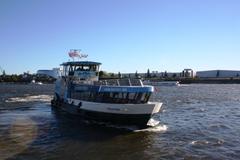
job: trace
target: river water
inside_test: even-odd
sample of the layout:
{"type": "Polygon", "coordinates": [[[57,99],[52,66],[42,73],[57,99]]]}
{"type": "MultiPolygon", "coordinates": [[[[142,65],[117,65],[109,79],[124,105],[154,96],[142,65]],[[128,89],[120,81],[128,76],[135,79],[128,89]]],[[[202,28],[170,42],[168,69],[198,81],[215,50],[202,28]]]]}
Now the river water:
{"type": "Polygon", "coordinates": [[[177,87],[156,87],[157,92],[150,98],[154,101],[160,101],[164,103],[161,112],[153,117],[157,121],[161,121],[158,125],[154,127],[142,130],[126,126],[109,126],[84,122],[73,116],[61,111],[51,108],[50,103],[53,92],[53,85],[30,85],[0,84],[0,160],[23,160],[46,159],[85,159],[90,160],[94,159],[103,160],[117,159],[132,160],[148,160],[171,159],[185,159],[189,160],[202,159],[219,160],[224,159],[239,159],[240,153],[240,85],[228,84],[229,85],[210,84],[212,85],[200,84],[184,85],[177,87]]]}

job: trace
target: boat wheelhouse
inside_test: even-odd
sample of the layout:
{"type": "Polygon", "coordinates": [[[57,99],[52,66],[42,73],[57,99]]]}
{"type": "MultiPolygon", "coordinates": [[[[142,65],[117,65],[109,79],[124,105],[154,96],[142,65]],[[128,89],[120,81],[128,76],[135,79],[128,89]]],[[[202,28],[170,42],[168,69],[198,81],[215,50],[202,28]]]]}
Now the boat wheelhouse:
{"type": "Polygon", "coordinates": [[[109,123],[114,124],[135,125],[143,127],[146,126],[153,113],[158,113],[161,107],[162,103],[158,102],[149,102],[149,99],[154,90],[153,86],[144,86],[140,79],[125,79],[99,80],[99,70],[101,63],[89,61],[74,61],[70,62],[62,63],[63,69],[62,75],[57,79],[55,89],[55,95],[52,101],[52,106],[57,106],[66,111],[80,116],[85,119],[109,123]]]}

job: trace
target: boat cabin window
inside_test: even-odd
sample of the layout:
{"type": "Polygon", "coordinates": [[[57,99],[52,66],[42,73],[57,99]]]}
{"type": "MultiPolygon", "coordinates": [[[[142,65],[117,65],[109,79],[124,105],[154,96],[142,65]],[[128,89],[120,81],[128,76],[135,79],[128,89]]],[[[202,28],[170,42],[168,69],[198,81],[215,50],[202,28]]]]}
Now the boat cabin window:
{"type": "Polygon", "coordinates": [[[90,66],[83,66],[83,70],[88,71],[90,70],[90,66]]]}
{"type": "Polygon", "coordinates": [[[80,71],[85,71],[83,72],[87,71],[94,72],[98,72],[99,68],[99,66],[95,65],[78,65],[72,66],[74,65],[67,65],[69,66],[64,66],[63,69],[64,76],[69,76],[67,75],[72,76],[73,76],[75,71],[79,72],[80,71]]]}
{"type": "Polygon", "coordinates": [[[94,65],[79,65],[81,66],[76,66],[74,67],[74,71],[95,71],[93,72],[98,71],[98,66],[94,65]]]}
{"type": "Polygon", "coordinates": [[[69,74],[70,72],[70,66],[64,66],[63,69],[63,75],[66,76],[71,75],[69,74]]]}
{"type": "Polygon", "coordinates": [[[68,71],[69,69],[69,75],[72,75],[70,76],[74,75],[74,71],[73,66],[69,66],[68,69],[69,67],[68,71]]]}
{"type": "Polygon", "coordinates": [[[95,92],[88,90],[80,90],[78,91],[74,91],[71,93],[71,97],[74,99],[78,99],[83,100],[95,102],[110,103],[123,103],[121,104],[128,103],[133,103],[138,104],[143,103],[147,103],[151,94],[152,93],[140,93],[142,92],[136,93],[131,93],[107,92],[95,92]]]}

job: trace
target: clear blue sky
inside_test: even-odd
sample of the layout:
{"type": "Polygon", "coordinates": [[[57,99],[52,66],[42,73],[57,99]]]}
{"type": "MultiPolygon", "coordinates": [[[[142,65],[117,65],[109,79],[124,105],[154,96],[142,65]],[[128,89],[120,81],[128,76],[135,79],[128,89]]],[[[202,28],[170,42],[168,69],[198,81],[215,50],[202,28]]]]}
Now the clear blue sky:
{"type": "Polygon", "coordinates": [[[103,62],[102,69],[111,72],[146,72],[148,68],[152,71],[167,71],[171,72],[180,71],[185,68],[191,68],[195,70],[227,69],[240,70],[240,0],[0,0],[0,65],[8,74],[16,73],[18,74],[28,70],[33,73],[40,69],[50,69],[69,59],[67,53],[69,49],[79,48],[89,55],[88,60],[103,62]]]}

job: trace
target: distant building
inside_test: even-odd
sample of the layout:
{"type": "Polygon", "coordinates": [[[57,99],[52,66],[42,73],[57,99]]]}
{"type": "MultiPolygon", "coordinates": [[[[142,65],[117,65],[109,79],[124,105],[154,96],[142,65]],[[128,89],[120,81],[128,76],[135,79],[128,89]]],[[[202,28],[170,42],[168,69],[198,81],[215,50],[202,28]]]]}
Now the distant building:
{"type": "MultiPolygon", "coordinates": [[[[161,72],[153,71],[155,72],[151,72],[150,75],[150,76],[154,78],[154,77],[159,78],[177,78],[181,76],[181,72],[161,72]]],[[[136,73],[122,73],[122,78],[136,78],[136,73]]],[[[145,78],[147,77],[147,73],[138,73],[138,78],[145,78]]]]}
{"type": "Polygon", "coordinates": [[[207,71],[198,71],[196,74],[197,77],[202,78],[230,78],[239,77],[240,79],[240,71],[232,70],[211,70],[207,71]]]}
{"type": "Polygon", "coordinates": [[[54,68],[51,70],[38,70],[37,73],[39,75],[46,75],[51,77],[56,78],[59,76],[61,76],[61,72],[60,68],[54,68]]]}
{"type": "Polygon", "coordinates": [[[137,77],[136,77],[136,73],[122,73],[121,76],[122,78],[141,78],[145,77],[146,73],[137,73],[137,77]]]}
{"type": "MultiPolygon", "coordinates": [[[[195,72],[191,69],[185,69],[181,72],[170,72],[164,71],[166,72],[153,71],[150,73],[149,71],[149,75],[152,78],[192,78],[196,76],[196,72],[195,72]]],[[[148,72],[142,73],[134,72],[136,73],[121,73],[121,78],[148,78],[148,73],[148,72]]]]}
{"type": "Polygon", "coordinates": [[[184,69],[182,72],[181,77],[190,78],[196,77],[195,76],[194,71],[191,69],[184,69]]]}

